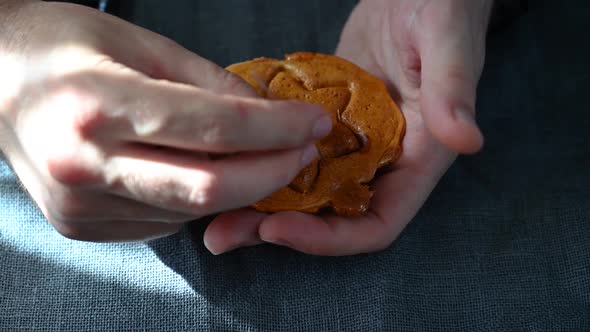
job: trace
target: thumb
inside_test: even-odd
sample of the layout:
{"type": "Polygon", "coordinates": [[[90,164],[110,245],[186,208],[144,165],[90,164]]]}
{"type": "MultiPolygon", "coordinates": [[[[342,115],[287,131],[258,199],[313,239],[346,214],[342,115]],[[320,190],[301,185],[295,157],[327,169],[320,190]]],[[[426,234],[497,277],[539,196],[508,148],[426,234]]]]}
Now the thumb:
{"type": "Polygon", "coordinates": [[[460,153],[474,153],[481,149],[483,142],[483,136],[475,121],[475,109],[476,91],[481,64],[483,60],[483,52],[475,52],[472,38],[469,34],[466,27],[449,27],[449,29],[430,29],[429,33],[420,37],[421,74],[420,103],[423,117],[426,125],[434,137],[453,151],[460,153]],[[481,59],[475,58],[481,53],[481,59]]]}

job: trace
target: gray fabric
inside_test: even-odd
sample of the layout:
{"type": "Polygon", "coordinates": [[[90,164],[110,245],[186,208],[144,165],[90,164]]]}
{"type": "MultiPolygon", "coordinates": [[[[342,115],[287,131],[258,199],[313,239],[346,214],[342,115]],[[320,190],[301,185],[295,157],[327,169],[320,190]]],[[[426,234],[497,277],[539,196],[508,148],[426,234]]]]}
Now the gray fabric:
{"type": "MultiPolygon", "coordinates": [[[[567,2],[535,1],[526,16],[492,36],[478,100],[479,120],[487,137],[485,150],[477,156],[458,158],[418,215],[391,248],[381,253],[339,258],[312,257],[271,246],[259,246],[216,257],[206,253],[201,240],[206,221],[196,222],[179,234],[145,244],[89,244],[62,239],[46,223],[19,188],[8,167],[0,166],[0,331],[162,331],[166,330],[322,331],[590,331],[590,147],[590,102],[586,92],[590,86],[590,47],[583,36],[590,29],[588,1],[567,2]]],[[[131,20],[165,34],[223,65],[257,56],[277,56],[294,50],[332,50],[352,2],[318,0],[293,2],[257,1],[177,1],[164,7],[156,0],[137,1],[131,20]]]]}

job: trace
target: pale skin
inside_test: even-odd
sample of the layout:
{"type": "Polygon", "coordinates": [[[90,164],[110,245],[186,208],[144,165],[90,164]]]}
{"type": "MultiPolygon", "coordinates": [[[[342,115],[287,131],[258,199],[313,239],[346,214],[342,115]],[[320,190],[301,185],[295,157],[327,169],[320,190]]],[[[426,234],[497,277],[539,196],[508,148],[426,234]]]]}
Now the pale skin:
{"type": "Polygon", "coordinates": [[[126,241],[151,239],[174,233],[186,222],[213,213],[223,212],[207,229],[204,240],[210,251],[216,254],[265,242],[283,245],[313,255],[350,255],[381,250],[388,247],[412,219],[458,153],[477,153],[484,139],[474,120],[476,87],[484,64],[485,36],[492,0],[363,0],[351,16],[342,33],[337,53],[385,80],[408,121],[404,152],[393,172],[379,178],[369,214],[361,218],[318,217],[296,212],[265,214],[244,208],[290,182],[317,154],[313,142],[330,132],[323,108],[294,101],[267,101],[256,98],[251,88],[231,74],[165,38],[99,12],[77,6],[33,1],[0,1],[0,23],[20,33],[0,32],[0,67],[12,70],[0,78],[1,148],[24,185],[51,224],[64,236],[85,241],[126,241]],[[240,152],[230,157],[210,160],[209,154],[240,152]]]}

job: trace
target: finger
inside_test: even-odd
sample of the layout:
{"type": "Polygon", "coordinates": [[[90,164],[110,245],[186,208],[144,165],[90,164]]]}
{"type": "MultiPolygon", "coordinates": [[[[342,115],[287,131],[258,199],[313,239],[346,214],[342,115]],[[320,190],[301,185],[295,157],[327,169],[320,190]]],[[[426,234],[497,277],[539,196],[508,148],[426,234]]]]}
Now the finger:
{"type": "Polygon", "coordinates": [[[259,151],[300,147],[306,143],[316,141],[329,134],[332,125],[329,113],[320,106],[296,101],[276,101],[217,95],[201,89],[167,82],[148,80],[142,77],[130,76],[112,76],[102,73],[94,73],[96,81],[105,83],[92,85],[93,93],[98,89],[103,89],[102,93],[104,104],[77,110],[74,127],[83,137],[107,140],[119,140],[172,147],[181,149],[214,152],[259,151]]]}
{"type": "Polygon", "coordinates": [[[103,14],[96,18],[103,20],[105,25],[125,32],[126,39],[113,34],[104,37],[108,40],[103,45],[106,53],[112,55],[113,59],[154,79],[160,79],[197,86],[214,92],[249,97],[257,97],[255,90],[238,76],[225,70],[214,63],[188,50],[173,40],[138,26],[129,23],[112,16],[103,14]]]}
{"type": "Polygon", "coordinates": [[[103,180],[109,192],[136,200],[146,204],[170,210],[201,216],[251,205],[290,183],[301,169],[317,158],[317,150],[313,144],[304,148],[271,153],[239,155],[217,160],[210,160],[175,151],[152,149],[141,146],[131,146],[109,157],[105,165],[103,180]]]}
{"type": "Polygon", "coordinates": [[[54,223],[53,225],[58,233],[67,238],[80,241],[93,242],[120,242],[147,241],[171,235],[176,233],[184,226],[181,224],[155,223],[148,223],[132,221],[109,221],[107,222],[77,223],[54,223]]]}
{"type": "Polygon", "coordinates": [[[258,234],[258,226],[267,215],[251,209],[242,209],[225,213],[215,218],[207,228],[204,234],[204,243],[207,249],[212,253],[216,255],[222,254],[238,248],[252,246],[264,243],[260,238],[258,234]]]}
{"type": "MultiPolygon", "coordinates": [[[[483,59],[483,55],[473,50],[484,45],[475,45],[480,42],[475,40],[467,26],[467,20],[451,19],[453,15],[430,11],[423,14],[429,18],[425,20],[425,26],[418,35],[418,44],[421,61],[421,75],[420,100],[423,117],[428,128],[439,141],[454,151],[461,153],[475,153],[483,146],[483,137],[474,119],[475,113],[476,89],[483,59]]],[[[441,9],[440,6],[429,6],[435,9],[441,9]]]]}

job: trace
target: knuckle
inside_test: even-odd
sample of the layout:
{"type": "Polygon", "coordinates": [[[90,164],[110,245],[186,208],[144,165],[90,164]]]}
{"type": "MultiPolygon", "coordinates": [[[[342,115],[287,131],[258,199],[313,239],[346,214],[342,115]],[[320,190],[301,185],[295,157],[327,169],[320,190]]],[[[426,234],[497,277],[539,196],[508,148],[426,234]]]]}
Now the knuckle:
{"type": "Polygon", "coordinates": [[[71,187],[75,187],[91,185],[97,182],[97,176],[88,164],[78,152],[73,149],[65,149],[61,153],[48,156],[46,161],[49,174],[52,178],[63,185],[71,187]]]}
{"type": "Polygon", "coordinates": [[[49,87],[50,92],[47,100],[43,103],[40,121],[47,128],[45,132],[47,135],[43,140],[35,139],[34,146],[40,153],[50,176],[65,185],[78,185],[83,184],[93,179],[92,168],[89,157],[97,157],[96,149],[86,138],[98,132],[105,118],[96,97],[84,91],[84,87],[76,87],[66,79],[66,82],[55,87],[49,87]]]}
{"type": "Polygon", "coordinates": [[[186,200],[189,206],[189,209],[195,212],[205,214],[213,212],[217,206],[218,200],[222,198],[221,191],[218,184],[214,177],[203,174],[194,178],[191,182],[193,185],[187,192],[186,200]]]}
{"type": "Polygon", "coordinates": [[[183,47],[180,44],[174,40],[165,36],[155,34],[157,35],[150,35],[150,39],[146,39],[142,40],[146,43],[146,47],[149,43],[149,49],[154,49],[154,55],[169,54],[174,54],[183,47]]]}
{"type": "Polygon", "coordinates": [[[244,80],[239,77],[233,73],[222,69],[218,69],[219,72],[218,75],[217,85],[212,89],[216,92],[228,93],[242,95],[251,97],[256,95],[254,89],[247,85],[244,80]]]}
{"type": "Polygon", "coordinates": [[[231,148],[235,144],[234,139],[234,135],[232,135],[236,129],[236,123],[238,123],[233,112],[218,112],[217,114],[213,114],[202,129],[201,138],[205,144],[216,150],[226,150],[231,148]]]}
{"type": "Polygon", "coordinates": [[[90,138],[94,136],[101,131],[101,129],[106,121],[106,116],[101,107],[97,103],[92,105],[84,105],[78,108],[75,114],[73,121],[73,128],[81,137],[86,138],[90,138]]]}
{"type": "Polygon", "coordinates": [[[227,139],[224,134],[226,125],[219,121],[211,121],[208,127],[203,129],[202,135],[202,139],[206,145],[210,145],[214,147],[224,147],[228,144],[227,139]]]}
{"type": "Polygon", "coordinates": [[[64,78],[64,82],[53,87],[46,108],[47,114],[52,114],[54,122],[65,121],[75,133],[81,137],[90,137],[99,132],[106,119],[103,109],[103,104],[98,97],[89,91],[84,82],[78,82],[79,78],[64,78]]]}
{"type": "MultiPolygon", "coordinates": [[[[234,116],[234,121],[239,123],[243,123],[249,120],[252,113],[253,105],[248,99],[236,98],[233,103],[233,112],[230,113],[233,118],[234,116]]],[[[271,103],[267,101],[262,101],[262,105],[268,106],[271,103]]]]}
{"type": "Polygon", "coordinates": [[[163,135],[168,130],[176,125],[174,115],[167,112],[158,111],[167,107],[159,101],[145,101],[137,101],[126,103],[125,108],[128,110],[123,117],[130,127],[131,127],[134,134],[146,138],[154,138],[163,135]]]}

